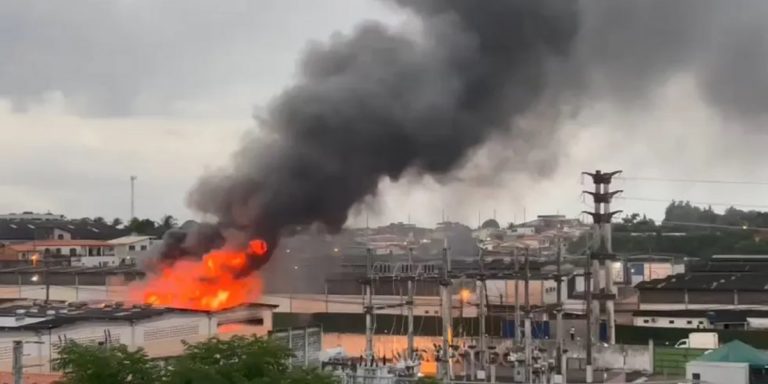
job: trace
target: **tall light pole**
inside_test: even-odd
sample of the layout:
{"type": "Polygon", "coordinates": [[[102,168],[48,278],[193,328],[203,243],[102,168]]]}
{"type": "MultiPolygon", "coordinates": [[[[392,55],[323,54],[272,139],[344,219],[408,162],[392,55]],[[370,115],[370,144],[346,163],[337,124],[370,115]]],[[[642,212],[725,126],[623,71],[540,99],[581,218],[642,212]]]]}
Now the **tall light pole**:
{"type": "Polygon", "coordinates": [[[130,187],[131,191],[130,200],[131,198],[130,205],[130,216],[129,221],[135,218],[135,181],[137,180],[137,176],[131,174],[130,179],[130,187]]]}

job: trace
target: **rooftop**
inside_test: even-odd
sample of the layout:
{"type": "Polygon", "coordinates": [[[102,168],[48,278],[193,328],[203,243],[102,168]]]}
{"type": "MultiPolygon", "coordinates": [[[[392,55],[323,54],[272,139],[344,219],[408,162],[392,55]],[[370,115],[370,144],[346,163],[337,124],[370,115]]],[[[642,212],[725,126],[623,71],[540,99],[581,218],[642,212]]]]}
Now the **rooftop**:
{"type": "Polygon", "coordinates": [[[126,245],[135,243],[147,240],[151,240],[156,238],[153,236],[149,236],[132,235],[128,236],[125,236],[115,239],[107,241],[110,245],[126,245]]]}
{"type": "Polygon", "coordinates": [[[647,290],[651,289],[662,290],[678,290],[682,289],[697,290],[722,291],[744,290],[747,291],[768,291],[768,274],[746,273],[695,273],[691,274],[678,274],[670,275],[664,278],[645,281],[638,283],[635,287],[640,290],[647,290]]]}
{"type": "Polygon", "coordinates": [[[110,247],[113,245],[108,242],[96,240],[39,240],[20,244],[16,244],[9,246],[14,250],[22,252],[27,251],[34,251],[44,247],[110,247]]]}
{"type": "Polygon", "coordinates": [[[100,223],[88,220],[53,220],[49,221],[27,220],[0,220],[0,241],[31,241],[37,239],[45,239],[51,236],[53,229],[58,229],[69,233],[73,239],[82,239],[107,240],[116,238],[127,235],[131,232],[126,229],[117,228],[105,223],[100,223]]]}
{"type": "MultiPolygon", "coordinates": [[[[22,304],[0,307],[0,318],[5,317],[39,319],[39,321],[26,322],[16,326],[1,326],[0,331],[17,329],[30,330],[49,329],[88,320],[129,321],[139,321],[170,313],[214,313],[214,311],[197,310],[149,306],[141,305],[125,306],[120,302],[107,302],[97,306],[89,305],[85,302],[65,304],[39,305],[22,304]]],[[[222,313],[243,308],[274,308],[274,305],[258,303],[247,303],[242,305],[217,312],[222,313]]]]}
{"type": "Polygon", "coordinates": [[[127,265],[107,267],[88,267],[66,266],[49,266],[49,267],[25,265],[25,266],[5,268],[0,268],[0,274],[5,273],[39,273],[46,272],[54,274],[113,274],[128,273],[145,274],[145,272],[135,267],[136,266],[127,265]]]}
{"type": "Polygon", "coordinates": [[[632,312],[634,317],[653,317],[676,318],[706,318],[715,323],[746,323],[748,318],[768,318],[768,311],[764,310],[640,310],[632,312]]]}

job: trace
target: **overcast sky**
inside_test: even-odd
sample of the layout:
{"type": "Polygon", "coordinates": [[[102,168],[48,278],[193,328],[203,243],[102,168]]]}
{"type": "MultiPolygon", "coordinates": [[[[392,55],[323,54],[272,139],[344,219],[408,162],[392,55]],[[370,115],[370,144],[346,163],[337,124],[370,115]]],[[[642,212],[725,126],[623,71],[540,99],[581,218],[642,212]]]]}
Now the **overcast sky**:
{"type": "MultiPolygon", "coordinates": [[[[64,1],[8,0],[0,4],[0,212],[49,211],[73,217],[97,216],[126,218],[129,214],[129,176],[137,174],[136,215],[157,219],[168,213],[184,219],[201,217],[185,207],[186,193],[204,171],[225,165],[245,131],[256,129],[253,119],[275,94],[294,81],[295,63],[310,40],[326,40],[335,33],[347,32],[363,19],[374,19],[396,24],[408,22],[397,10],[374,0],[166,0],[64,1]]],[[[385,181],[379,197],[356,211],[353,221],[361,224],[369,211],[372,224],[407,220],[431,226],[444,212],[452,219],[476,225],[478,213],[485,219],[495,213],[504,222],[555,212],[574,215],[589,207],[582,202],[581,191],[592,187],[578,176],[582,170],[621,169],[630,177],[768,181],[764,152],[768,141],[763,129],[749,129],[710,110],[688,73],[676,73],[652,92],[652,102],[621,112],[606,103],[591,103],[563,123],[563,152],[554,175],[538,179],[506,171],[525,165],[525,160],[506,155],[508,143],[481,148],[451,182],[413,177],[395,184],[385,181]]],[[[768,206],[768,186],[680,183],[628,180],[615,183],[628,197],[659,200],[684,199],[695,201],[768,206]]],[[[619,199],[614,208],[662,217],[665,203],[619,199]]]]}

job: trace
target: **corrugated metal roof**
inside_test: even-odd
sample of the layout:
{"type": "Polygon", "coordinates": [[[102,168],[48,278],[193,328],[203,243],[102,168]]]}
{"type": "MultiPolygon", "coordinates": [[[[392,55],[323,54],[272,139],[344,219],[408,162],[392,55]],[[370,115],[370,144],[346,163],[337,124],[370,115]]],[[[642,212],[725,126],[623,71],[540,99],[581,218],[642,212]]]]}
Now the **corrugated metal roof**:
{"type": "Polygon", "coordinates": [[[124,245],[131,244],[147,240],[156,239],[152,236],[140,236],[132,235],[130,236],[125,236],[115,239],[107,241],[112,245],[124,245]]]}
{"type": "Polygon", "coordinates": [[[669,290],[679,290],[683,289],[696,290],[729,291],[737,290],[754,291],[767,291],[766,286],[768,286],[768,274],[746,273],[694,273],[692,274],[678,274],[670,275],[664,278],[644,281],[637,284],[636,288],[642,290],[658,289],[669,290]]]}

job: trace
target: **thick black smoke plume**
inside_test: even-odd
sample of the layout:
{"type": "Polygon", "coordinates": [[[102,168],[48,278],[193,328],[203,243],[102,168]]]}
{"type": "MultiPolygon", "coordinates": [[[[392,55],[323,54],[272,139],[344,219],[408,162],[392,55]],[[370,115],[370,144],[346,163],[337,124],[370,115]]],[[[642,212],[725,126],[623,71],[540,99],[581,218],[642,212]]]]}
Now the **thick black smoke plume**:
{"type": "Polygon", "coordinates": [[[461,162],[470,149],[484,142],[494,132],[514,129],[513,119],[531,107],[546,86],[546,69],[551,58],[565,54],[577,32],[576,6],[560,1],[406,1],[399,4],[416,12],[423,20],[423,34],[414,37],[377,23],[362,24],[351,36],[337,37],[328,43],[314,45],[305,56],[301,65],[301,79],[273,102],[262,128],[268,133],[245,143],[236,156],[232,172],[212,174],[205,177],[191,195],[192,207],[217,216],[223,225],[240,228],[252,236],[261,236],[275,243],[281,230],[291,226],[320,223],[332,230],[341,228],[351,207],[365,197],[375,193],[381,177],[397,179],[409,168],[432,174],[449,172],[461,162]]]}
{"type": "MultiPolygon", "coordinates": [[[[397,0],[393,3],[419,17],[421,28],[417,34],[371,22],[361,25],[350,35],[338,35],[326,43],[312,46],[302,60],[299,80],[275,99],[262,122],[262,133],[247,140],[236,154],[232,169],[204,177],[190,195],[191,207],[218,218],[222,228],[235,228],[247,237],[262,237],[274,245],[284,229],[318,222],[333,231],[344,225],[351,207],[376,191],[381,178],[399,179],[407,169],[428,174],[446,174],[461,164],[470,151],[500,132],[514,140],[542,144],[541,135],[552,135],[556,127],[544,127],[540,130],[520,129],[519,118],[546,102],[556,115],[563,104],[579,105],[602,98],[622,105],[640,102],[674,74],[691,72],[699,81],[703,95],[718,109],[733,116],[765,116],[768,99],[766,28],[763,20],[768,3],[760,0],[728,2],[713,0],[658,0],[596,1],[530,0],[397,0]]],[[[527,154],[525,145],[515,145],[515,157],[524,162],[527,154]]]]}

